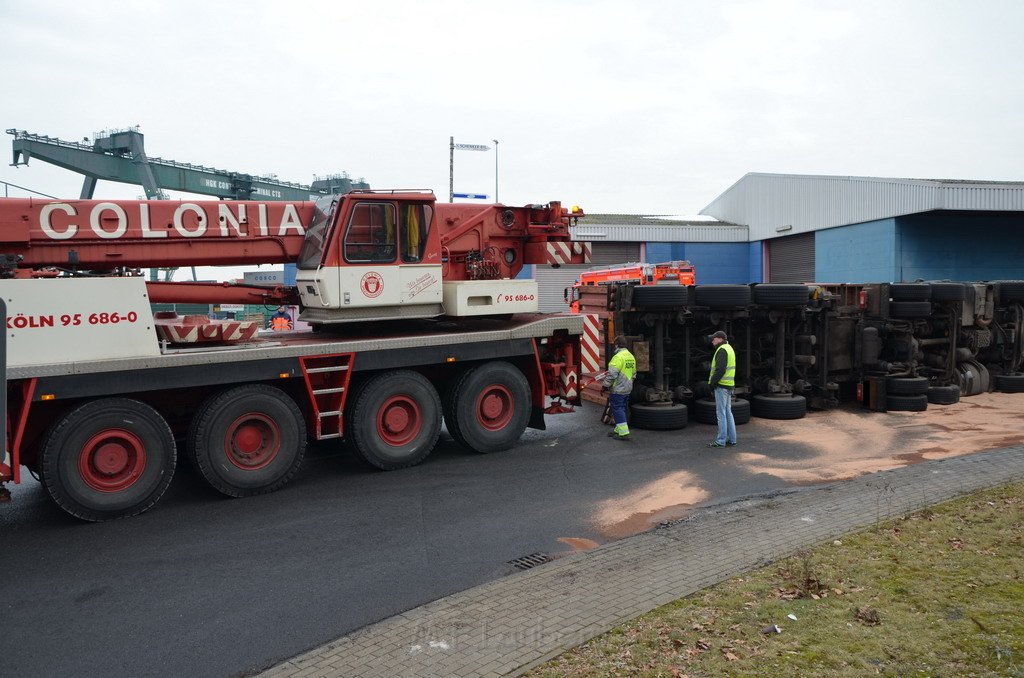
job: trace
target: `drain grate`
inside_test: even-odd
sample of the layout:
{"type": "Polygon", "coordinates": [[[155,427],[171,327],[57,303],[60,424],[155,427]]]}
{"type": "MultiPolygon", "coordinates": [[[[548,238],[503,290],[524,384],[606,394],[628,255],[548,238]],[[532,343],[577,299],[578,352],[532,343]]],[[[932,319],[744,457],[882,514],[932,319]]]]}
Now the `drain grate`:
{"type": "Polygon", "coordinates": [[[554,559],[548,554],[537,552],[508,561],[509,564],[520,570],[526,570],[551,561],[554,559]]]}

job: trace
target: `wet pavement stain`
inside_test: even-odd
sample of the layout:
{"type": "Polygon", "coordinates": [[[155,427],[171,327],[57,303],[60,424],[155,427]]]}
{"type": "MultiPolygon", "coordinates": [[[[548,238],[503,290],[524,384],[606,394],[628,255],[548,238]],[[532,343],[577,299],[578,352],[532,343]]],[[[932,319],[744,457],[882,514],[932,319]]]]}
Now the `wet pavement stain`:
{"type": "Polygon", "coordinates": [[[600,544],[594,540],[583,538],[562,537],[557,539],[557,541],[570,547],[574,551],[587,551],[598,547],[600,544]]]}
{"type": "Polygon", "coordinates": [[[602,528],[602,533],[613,539],[618,539],[644,532],[654,528],[661,523],[679,520],[685,516],[693,504],[680,504],[646,512],[633,514],[621,522],[606,526],[602,528]]]}

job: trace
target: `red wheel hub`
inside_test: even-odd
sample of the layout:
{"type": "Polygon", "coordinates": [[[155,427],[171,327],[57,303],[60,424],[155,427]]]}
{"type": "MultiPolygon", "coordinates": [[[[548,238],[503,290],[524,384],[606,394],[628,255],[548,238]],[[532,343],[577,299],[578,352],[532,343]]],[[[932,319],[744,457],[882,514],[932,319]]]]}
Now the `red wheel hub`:
{"type": "Polygon", "coordinates": [[[138,436],[132,432],[124,429],[107,429],[93,435],[81,448],[78,458],[78,465],[81,478],[91,488],[98,491],[111,493],[122,491],[132,486],[143,473],[146,463],[146,453],[144,444],[138,436]]]}
{"type": "Polygon", "coordinates": [[[281,447],[281,431],[276,422],[268,416],[261,413],[251,412],[238,417],[226,430],[224,442],[224,450],[231,463],[244,470],[258,470],[270,464],[277,456],[281,447]]]}
{"type": "Polygon", "coordinates": [[[404,395],[396,395],[385,401],[377,412],[377,428],[379,436],[386,444],[397,447],[405,445],[413,441],[419,433],[422,426],[422,417],[419,406],[411,397],[404,395]]]}
{"type": "Polygon", "coordinates": [[[501,384],[492,384],[483,389],[477,399],[475,408],[478,421],[483,428],[492,431],[499,431],[508,425],[512,418],[514,411],[514,399],[509,389],[501,384]]]}

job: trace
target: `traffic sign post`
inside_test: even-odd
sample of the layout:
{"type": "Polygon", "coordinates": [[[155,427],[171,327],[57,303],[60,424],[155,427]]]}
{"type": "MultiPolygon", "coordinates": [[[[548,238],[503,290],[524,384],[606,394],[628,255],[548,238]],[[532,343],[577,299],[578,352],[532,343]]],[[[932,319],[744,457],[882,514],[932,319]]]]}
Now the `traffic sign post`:
{"type": "Polygon", "coordinates": [[[454,150],[479,151],[483,152],[491,150],[489,146],[484,144],[455,144],[453,135],[450,138],[450,161],[449,184],[449,203],[453,202],[455,197],[474,199],[487,199],[488,196],[480,194],[454,194],[454,150]]]}

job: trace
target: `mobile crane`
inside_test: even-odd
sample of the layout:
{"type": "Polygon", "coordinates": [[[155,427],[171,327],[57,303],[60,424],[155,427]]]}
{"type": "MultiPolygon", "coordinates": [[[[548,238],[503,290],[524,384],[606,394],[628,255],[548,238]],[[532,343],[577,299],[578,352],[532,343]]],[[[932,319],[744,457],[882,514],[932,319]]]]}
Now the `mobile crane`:
{"type": "Polygon", "coordinates": [[[544,414],[565,412],[578,402],[581,319],[572,315],[538,316],[536,282],[514,279],[526,263],[566,265],[589,262],[590,244],[570,241],[568,225],[583,212],[556,203],[518,207],[437,203],[431,191],[358,191],[312,202],[0,200],[0,294],[6,305],[6,442],[0,462],[0,483],[20,481],[22,465],[38,476],[52,499],[66,512],[92,522],[138,514],[153,506],[169,485],[177,462],[177,439],[185,439],[184,452],[213,490],[234,498],[277,490],[289,481],[301,464],[307,440],[345,439],[359,456],[375,467],[391,471],[421,462],[435,445],[443,418],[451,437],[467,448],[486,453],[511,448],[527,427],[544,428],[544,414]],[[246,323],[154,317],[149,304],[168,301],[297,304],[315,332],[280,333],[263,340],[246,323]],[[295,288],[144,281],[139,268],[193,265],[234,265],[297,262],[295,288]]]}

